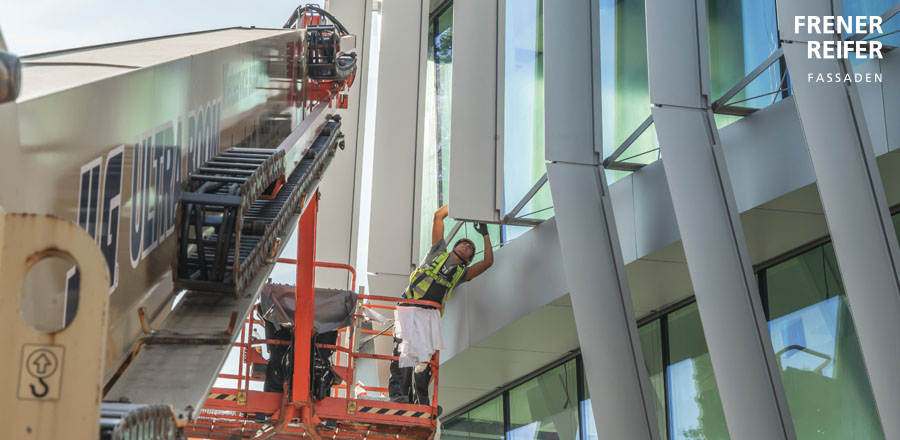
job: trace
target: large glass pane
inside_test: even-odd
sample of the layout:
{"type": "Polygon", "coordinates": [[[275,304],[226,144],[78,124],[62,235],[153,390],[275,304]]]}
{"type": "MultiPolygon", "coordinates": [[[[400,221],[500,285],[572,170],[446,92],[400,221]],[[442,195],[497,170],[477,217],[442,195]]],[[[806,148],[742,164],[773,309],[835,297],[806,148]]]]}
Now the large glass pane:
{"type": "Polygon", "coordinates": [[[421,190],[420,257],[425,255],[431,244],[432,217],[435,210],[448,200],[448,182],[450,118],[450,109],[452,61],[452,5],[432,20],[429,30],[428,55],[426,65],[426,81],[424,135],[423,167],[422,180],[420,184],[421,190]]]}
{"type": "Polygon", "coordinates": [[[869,382],[832,247],[827,244],[767,269],[765,273],[769,316],[769,329],[787,399],[798,439],[883,439],[869,382]]]}
{"type": "Polygon", "coordinates": [[[548,371],[535,378],[516,387],[509,391],[510,413],[510,430],[508,434],[508,440],[578,440],[578,385],[575,359],[548,371]]]}
{"type": "Polygon", "coordinates": [[[667,366],[670,438],[679,440],[722,439],[729,439],[724,415],[696,303],[670,313],[667,317],[668,326],[669,362],[667,366]]]}
{"type": "MultiPolygon", "coordinates": [[[[544,96],[543,73],[543,25],[542,20],[543,0],[519,0],[515,2],[508,2],[505,13],[504,96],[504,213],[511,211],[546,171],[544,155],[544,96]]],[[[547,219],[553,216],[552,205],[549,188],[545,187],[533,197],[519,214],[532,219],[547,219]]],[[[513,239],[528,229],[511,227],[506,230],[507,239],[513,239]]]]}
{"type": "MultiPolygon", "coordinates": [[[[639,327],[639,336],[645,363],[647,367],[650,379],[658,423],[658,428],[662,439],[668,439],[666,427],[666,416],[664,403],[665,395],[665,385],[664,376],[661,325],[659,319],[639,327]]],[[[585,430],[585,440],[599,440],[596,429],[595,419],[593,414],[589,391],[585,382],[584,394],[586,398],[581,402],[583,421],[582,425],[585,430]]]]}
{"type": "Polygon", "coordinates": [[[658,428],[662,439],[668,439],[666,427],[665,394],[664,365],[662,346],[662,336],[660,320],[656,320],[639,327],[639,336],[645,363],[648,370],[656,414],[658,422],[658,428]]]}
{"type": "MultiPolygon", "coordinates": [[[[599,18],[601,73],[601,107],[604,157],[608,157],[633,133],[650,114],[650,104],[648,84],[645,13],[644,0],[599,0],[599,18]]],[[[625,161],[635,163],[649,163],[658,159],[658,143],[655,130],[652,126],[619,157],[625,161]]],[[[609,183],[628,174],[622,171],[608,172],[609,183]]]]}
{"type": "MultiPolygon", "coordinates": [[[[710,58],[711,99],[716,101],[779,48],[774,0],[707,0],[708,18],[708,43],[710,58]]],[[[780,86],[782,82],[782,72],[777,61],[728,102],[743,107],[761,108],[766,107],[781,99],[780,86]]],[[[716,115],[717,124],[721,127],[741,118],[739,116],[716,115]]]]}
{"type": "MultiPolygon", "coordinates": [[[[424,129],[425,136],[422,163],[423,169],[421,185],[421,209],[419,258],[423,258],[431,246],[431,235],[434,212],[449,201],[449,177],[451,97],[453,7],[452,4],[432,19],[429,29],[429,43],[427,55],[426,72],[425,120],[424,129]]],[[[472,262],[483,260],[483,240],[469,224],[453,237],[448,237],[448,244],[452,245],[456,240],[465,237],[470,239],[476,243],[477,253],[472,262]]],[[[499,226],[491,225],[489,229],[494,247],[499,246],[501,239],[499,226]]],[[[449,231],[455,224],[455,220],[448,218],[445,222],[445,231],[449,231]]]]}
{"type": "Polygon", "coordinates": [[[504,438],[504,425],[502,396],[499,396],[443,424],[442,428],[441,437],[445,439],[457,440],[468,439],[491,439],[500,440],[504,438]]]}

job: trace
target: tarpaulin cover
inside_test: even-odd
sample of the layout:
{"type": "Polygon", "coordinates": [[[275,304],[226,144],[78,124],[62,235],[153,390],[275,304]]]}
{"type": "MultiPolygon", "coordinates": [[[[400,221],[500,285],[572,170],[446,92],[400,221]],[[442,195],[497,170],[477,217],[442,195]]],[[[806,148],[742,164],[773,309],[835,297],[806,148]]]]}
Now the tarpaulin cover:
{"type": "MultiPolygon", "coordinates": [[[[315,307],[315,333],[323,333],[349,326],[356,306],[357,294],[348,290],[316,288],[314,301],[315,307]]],[[[295,307],[295,289],[293,285],[267,283],[262,289],[261,304],[263,318],[275,324],[276,328],[293,326],[293,322],[295,307]]]]}

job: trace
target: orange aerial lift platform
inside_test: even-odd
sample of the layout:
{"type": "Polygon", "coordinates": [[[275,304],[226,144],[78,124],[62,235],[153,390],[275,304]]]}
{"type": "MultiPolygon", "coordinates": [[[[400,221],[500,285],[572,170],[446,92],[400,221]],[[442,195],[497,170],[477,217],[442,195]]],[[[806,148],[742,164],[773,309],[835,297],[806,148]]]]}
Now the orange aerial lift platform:
{"type": "Polygon", "coordinates": [[[280,438],[349,439],[432,439],[437,428],[437,412],[439,353],[429,363],[433,370],[433,405],[400,404],[364,396],[369,393],[385,393],[385,388],[356,386],[358,359],[396,360],[396,356],[360,352],[359,343],[361,335],[392,336],[389,332],[363,329],[361,323],[364,318],[363,308],[392,310],[397,301],[441,307],[435,302],[360,294],[350,327],[340,332],[338,345],[317,344],[319,348],[334,350],[336,359],[347,358],[346,365],[335,364],[333,368],[342,383],[333,387],[331,395],[317,401],[311,388],[312,361],[310,354],[314,348],[314,323],[315,267],[325,267],[349,270],[352,274],[351,288],[355,290],[355,271],[351,266],[315,261],[315,254],[318,196],[309,203],[297,226],[298,242],[296,259],[280,258],[278,262],[296,265],[295,308],[293,339],[293,374],[288,380],[283,393],[250,390],[250,382],[264,380],[255,372],[268,363],[255,348],[267,344],[282,344],[286,341],[250,338],[253,325],[262,323],[257,319],[248,319],[243,328],[240,342],[234,343],[241,351],[239,375],[220,375],[220,378],[237,380],[237,388],[213,388],[199,416],[184,431],[190,437],[224,439],[250,438],[255,439],[280,438]]]}

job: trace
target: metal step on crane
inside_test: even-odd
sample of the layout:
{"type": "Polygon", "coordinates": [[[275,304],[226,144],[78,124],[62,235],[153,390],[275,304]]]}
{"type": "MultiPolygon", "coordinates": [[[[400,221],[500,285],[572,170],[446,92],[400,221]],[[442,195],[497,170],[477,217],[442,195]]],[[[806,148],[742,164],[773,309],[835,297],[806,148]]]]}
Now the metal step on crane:
{"type": "Polygon", "coordinates": [[[436,406],[403,405],[364,398],[355,381],[358,358],[389,359],[393,357],[360,352],[360,335],[372,333],[360,323],[363,308],[389,308],[391,299],[354,293],[357,308],[333,345],[314,338],[315,267],[334,267],[314,260],[319,184],[344,141],[337,110],[347,108],[357,68],[356,39],[331,13],[311,5],[296,9],[284,29],[236,28],[140,40],[17,58],[3,53],[0,77],[0,144],[8,154],[0,166],[3,181],[36,182],[23,192],[17,184],[0,186],[0,269],[4,281],[0,298],[0,329],[7,337],[0,346],[13,355],[1,360],[0,437],[12,439],[96,438],[115,439],[246,438],[432,438],[436,432],[436,406]],[[260,340],[250,337],[260,294],[277,260],[296,263],[295,313],[290,338],[260,340]],[[269,365],[258,346],[290,346],[291,369],[279,391],[256,391],[250,386],[269,365]],[[300,237],[297,260],[278,259],[295,223],[300,237]],[[242,352],[238,375],[219,374],[232,346],[242,352]],[[66,265],[32,274],[45,258],[65,256],[66,265]],[[235,389],[212,388],[218,378],[238,379],[235,389]],[[336,353],[334,363],[313,354],[328,350],[336,353]]]}

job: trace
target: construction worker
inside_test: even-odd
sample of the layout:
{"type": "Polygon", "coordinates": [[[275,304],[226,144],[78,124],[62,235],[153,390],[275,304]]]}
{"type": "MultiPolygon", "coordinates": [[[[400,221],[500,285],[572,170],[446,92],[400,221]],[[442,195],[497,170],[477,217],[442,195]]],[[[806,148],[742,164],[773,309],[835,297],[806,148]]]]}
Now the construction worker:
{"type": "MultiPolygon", "coordinates": [[[[461,283],[475,278],[493,265],[493,254],[487,224],[475,223],[475,230],[483,236],[484,256],[483,260],[469,266],[476,251],[475,243],[467,238],[459,239],[450,250],[444,250],[448,247],[444,237],[444,220],[449,214],[449,205],[444,205],[436,211],[433,218],[432,235],[432,246],[421,264],[413,272],[410,277],[410,282],[402,298],[432,301],[444,305],[451,295],[454,288],[461,283]]],[[[392,402],[429,405],[428,386],[432,375],[430,365],[421,363],[415,367],[401,367],[399,361],[392,361],[390,367],[389,394],[392,402]]],[[[394,337],[394,356],[401,356],[401,345],[404,340],[394,337]]],[[[437,324],[437,338],[440,339],[439,328],[440,315],[433,311],[437,324]]],[[[435,308],[424,305],[405,304],[412,306],[429,309],[435,308]]],[[[409,340],[409,329],[402,332],[409,340]]],[[[424,335],[412,335],[416,337],[429,337],[424,335]]]]}

